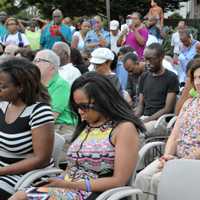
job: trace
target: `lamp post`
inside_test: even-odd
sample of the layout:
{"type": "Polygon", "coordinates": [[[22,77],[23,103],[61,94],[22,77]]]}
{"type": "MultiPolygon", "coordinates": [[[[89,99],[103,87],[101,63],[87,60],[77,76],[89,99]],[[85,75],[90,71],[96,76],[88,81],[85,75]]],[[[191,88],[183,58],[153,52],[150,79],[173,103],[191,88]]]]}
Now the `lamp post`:
{"type": "Polygon", "coordinates": [[[110,19],[110,0],[106,0],[106,12],[108,23],[108,27],[109,29],[110,19]]]}

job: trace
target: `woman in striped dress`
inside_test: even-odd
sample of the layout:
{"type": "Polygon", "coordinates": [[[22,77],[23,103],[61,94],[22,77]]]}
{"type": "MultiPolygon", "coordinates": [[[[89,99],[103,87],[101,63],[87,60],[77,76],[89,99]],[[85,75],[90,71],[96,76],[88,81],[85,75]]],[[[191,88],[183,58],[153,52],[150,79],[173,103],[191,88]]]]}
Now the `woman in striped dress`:
{"type": "Polygon", "coordinates": [[[53,126],[54,120],[52,112],[48,103],[49,97],[40,82],[40,73],[36,66],[27,60],[21,58],[9,57],[1,60],[0,67],[0,199],[3,200],[8,199],[14,192],[14,186],[24,173],[39,168],[47,167],[52,164],[51,155],[53,146],[54,136],[53,137],[54,131],[53,126]]]}
{"type": "Polygon", "coordinates": [[[134,116],[130,106],[128,104],[121,96],[109,80],[109,79],[102,75],[99,75],[94,72],[90,72],[83,75],[74,82],[71,89],[71,94],[70,101],[74,112],[78,114],[79,118],[78,125],[74,134],[74,138],[72,143],[68,150],[68,166],[65,172],[59,177],[49,179],[47,185],[37,188],[31,187],[17,193],[9,199],[14,200],[20,200],[27,199],[36,200],[40,199],[49,200],[90,200],[95,199],[102,192],[111,188],[125,185],[128,181],[136,165],[138,152],[138,131],[143,129],[141,122],[134,116]]]}

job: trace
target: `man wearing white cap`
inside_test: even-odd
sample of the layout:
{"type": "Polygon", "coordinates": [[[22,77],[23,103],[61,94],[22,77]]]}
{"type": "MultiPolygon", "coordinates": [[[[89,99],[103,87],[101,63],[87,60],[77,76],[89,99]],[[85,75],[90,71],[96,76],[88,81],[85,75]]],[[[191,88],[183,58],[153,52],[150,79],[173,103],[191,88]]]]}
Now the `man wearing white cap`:
{"type": "Polygon", "coordinates": [[[110,67],[112,62],[114,59],[114,55],[112,51],[110,49],[106,48],[96,48],[91,54],[91,56],[90,63],[94,65],[94,68],[97,73],[107,76],[114,85],[118,91],[122,94],[122,91],[121,86],[119,80],[116,75],[116,74],[112,72],[110,67]]]}
{"type": "Polygon", "coordinates": [[[119,22],[116,20],[112,20],[110,23],[110,34],[111,46],[111,50],[115,52],[117,54],[119,50],[119,47],[117,47],[117,41],[119,38],[120,33],[119,28],[119,22]]]}

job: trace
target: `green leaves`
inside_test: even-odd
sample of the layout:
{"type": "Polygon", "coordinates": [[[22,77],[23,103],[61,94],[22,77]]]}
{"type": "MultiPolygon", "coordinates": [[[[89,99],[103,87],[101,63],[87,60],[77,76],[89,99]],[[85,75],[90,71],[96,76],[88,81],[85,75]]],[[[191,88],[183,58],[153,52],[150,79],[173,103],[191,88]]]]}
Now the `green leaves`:
{"type": "MultiPolygon", "coordinates": [[[[9,0],[0,0],[0,10],[6,11],[11,15],[15,15],[18,13],[23,11],[31,6],[36,6],[40,12],[41,16],[50,18],[52,13],[52,9],[58,8],[62,10],[65,16],[85,16],[83,15],[89,16],[97,14],[106,15],[106,0],[47,0],[9,0]],[[19,4],[16,6],[16,2],[19,4]]],[[[111,8],[111,19],[118,18],[121,14],[121,16],[125,16],[130,13],[134,11],[138,11],[144,15],[148,12],[150,5],[150,0],[110,0],[111,8]]],[[[161,5],[164,10],[172,10],[179,7],[179,2],[188,1],[186,0],[164,0],[166,1],[161,1],[161,5]]]]}

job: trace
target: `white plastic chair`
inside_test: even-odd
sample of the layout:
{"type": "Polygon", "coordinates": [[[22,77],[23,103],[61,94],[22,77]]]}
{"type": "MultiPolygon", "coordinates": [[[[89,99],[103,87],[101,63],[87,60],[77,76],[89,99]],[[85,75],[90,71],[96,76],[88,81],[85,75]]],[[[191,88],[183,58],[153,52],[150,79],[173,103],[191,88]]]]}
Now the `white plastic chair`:
{"type": "Polygon", "coordinates": [[[167,120],[170,118],[172,118],[176,115],[172,113],[168,113],[170,114],[165,114],[160,117],[157,121],[154,127],[156,128],[159,127],[160,124],[164,122],[165,122],[167,125],[169,121],[167,120]]]}
{"type": "MultiPolygon", "coordinates": [[[[199,160],[174,159],[176,160],[171,160],[167,162],[163,170],[158,188],[158,191],[157,200],[199,200],[200,198],[200,192],[199,188],[200,182],[200,175],[199,171],[200,167],[200,160],[199,160]]],[[[107,200],[118,200],[125,197],[131,196],[138,195],[142,194],[142,191],[140,189],[132,188],[128,188],[123,190],[117,192],[117,191],[112,195],[109,197],[105,199],[107,200]]]]}
{"type": "Polygon", "coordinates": [[[15,186],[15,191],[16,191],[29,186],[36,180],[44,176],[50,176],[58,174],[59,174],[64,170],[59,169],[59,157],[62,150],[64,146],[65,141],[64,137],[60,135],[57,133],[55,133],[54,142],[54,146],[52,156],[54,160],[55,166],[55,167],[39,169],[31,171],[22,176],[20,180],[19,180],[15,186]]]}
{"type": "MultiPolygon", "coordinates": [[[[157,146],[163,146],[166,144],[163,142],[159,142],[153,142],[145,144],[140,150],[139,153],[139,157],[136,168],[133,173],[128,185],[128,186],[113,188],[114,189],[110,189],[104,192],[99,196],[95,199],[98,200],[106,200],[113,195],[119,192],[119,193],[124,191],[129,191],[130,188],[131,190],[131,192],[134,187],[134,183],[137,169],[140,169],[141,164],[142,165],[144,157],[145,157],[146,153],[148,153],[149,150],[157,146]]],[[[139,192],[141,195],[141,191],[137,190],[139,195],[139,192]]]]}
{"type": "Polygon", "coordinates": [[[175,118],[175,114],[171,113],[168,114],[166,114],[162,115],[159,119],[158,118],[154,126],[155,129],[159,128],[161,125],[161,127],[166,128],[166,133],[162,133],[159,135],[154,136],[150,136],[146,138],[144,143],[152,142],[157,141],[166,141],[168,138],[171,132],[171,128],[172,128],[174,124],[175,120],[171,120],[175,118]]]}

